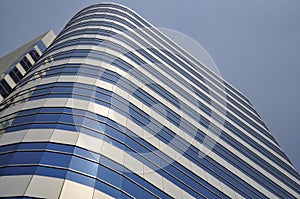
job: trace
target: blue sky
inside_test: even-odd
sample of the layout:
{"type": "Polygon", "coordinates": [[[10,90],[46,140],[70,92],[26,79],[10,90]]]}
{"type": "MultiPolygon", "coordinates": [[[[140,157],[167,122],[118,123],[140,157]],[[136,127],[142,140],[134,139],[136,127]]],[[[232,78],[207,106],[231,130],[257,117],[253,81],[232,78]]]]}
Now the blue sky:
{"type": "MultiPolygon", "coordinates": [[[[300,136],[298,124],[300,124],[300,77],[300,67],[299,63],[300,51],[300,0],[253,0],[249,1],[243,0],[188,0],[184,1],[166,0],[154,0],[148,1],[134,0],[120,1],[115,1],[130,7],[156,26],[173,29],[188,35],[204,46],[216,63],[223,77],[248,97],[283,149],[299,171],[300,167],[300,143],[300,136]]],[[[0,57],[51,28],[58,34],[73,15],[84,7],[101,1],[57,0],[48,1],[40,0],[28,0],[24,1],[12,0],[0,0],[0,57]]]]}

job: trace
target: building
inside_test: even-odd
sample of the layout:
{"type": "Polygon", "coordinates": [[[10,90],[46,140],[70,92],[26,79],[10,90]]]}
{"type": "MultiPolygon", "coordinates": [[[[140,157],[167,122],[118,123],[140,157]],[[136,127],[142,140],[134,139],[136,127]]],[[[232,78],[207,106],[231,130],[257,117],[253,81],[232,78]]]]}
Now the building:
{"type": "Polygon", "coordinates": [[[85,8],[74,16],[12,92],[1,104],[0,133],[0,197],[67,198],[237,198],[298,198],[300,191],[299,174],[278,145],[246,97],[174,43],[159,31],[130,9],[114,3],[102,3],[85,8]]]}
{"type": "Polygon", "coordinates": [[[51,44],[55,37],[54,31],[50,30],[49,31],[40,36],[1,58],[0,59],[0,102],[10,94],[18,82],[23,78],[25,74],[31,67],[39,58],[49,45],[51,44]]]}

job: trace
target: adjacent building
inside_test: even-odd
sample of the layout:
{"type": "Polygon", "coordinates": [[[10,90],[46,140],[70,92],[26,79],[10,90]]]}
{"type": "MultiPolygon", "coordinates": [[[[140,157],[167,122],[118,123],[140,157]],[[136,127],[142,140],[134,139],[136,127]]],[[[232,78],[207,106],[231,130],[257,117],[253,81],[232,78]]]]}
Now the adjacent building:
{"type": "Polygon", "coordinates": [[[24,77],[26,73],[31,67],[39,58],[50,44],[51,44],[55,37],[54,31],[50,30],[49,31],[40,36],[6,55],[0,58],[0,102],[10,94],[18,82],[24,77]]]}
{"type": "MultiPolygon", "coordinates": [[[[15,62],[7,65],[23,67],[24,71],[16,83],[9,71],[3,75],[12,91],[2,84],[1,93],[4,99],[0,106],[0,197],[41,198],[160,198],[299,198],[300,189],[299,174],[277,143],[246,97],[155,28],[136,13],[127,7],[113,3],[101,3],[83,9],[74,16],[52,43],[25,75],[24,65],[14,58],[15,62]]],[[[33,48],[38,52],[38,45],[34,41],[33,48]]],[[[25,57],[29,57],[26,50],[25,57]]]]}

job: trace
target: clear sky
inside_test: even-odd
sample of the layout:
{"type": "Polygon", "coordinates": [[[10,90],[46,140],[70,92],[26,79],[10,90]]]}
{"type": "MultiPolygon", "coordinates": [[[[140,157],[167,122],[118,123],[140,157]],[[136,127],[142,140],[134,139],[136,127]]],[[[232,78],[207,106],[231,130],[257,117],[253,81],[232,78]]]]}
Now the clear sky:
{"type": "MultiPolygon", "coordinates": [[[[156,26],[173,29],[188,35],[204,46],[216,63],[223,77],[248,97],[283,149],[299,171],[300,167],[300,135],[299,131],[300,117],[300,63],[300,0],[187,0],[183,1],[167,0],[131,0],[123,1],[119,0],[114,2],[121,3],[130,7],[156,26]]],[[[57,35],[73,15],[84,7],[102,1],[76,0],[53,0],[49,1],[41,0],[0,0],[0,57],[52,28],[57,35]]]]}

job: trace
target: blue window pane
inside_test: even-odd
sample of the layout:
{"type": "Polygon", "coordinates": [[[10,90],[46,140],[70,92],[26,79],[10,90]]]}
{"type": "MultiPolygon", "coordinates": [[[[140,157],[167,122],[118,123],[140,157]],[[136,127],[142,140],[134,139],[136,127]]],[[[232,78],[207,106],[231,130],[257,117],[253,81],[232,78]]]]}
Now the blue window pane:
{"type": "Polygon", "coordinates": [[[11,158],[10,164],[38,164],[43,154],[42,152],[16,152],[12,155],[14,156],[11,158]]]}
{"type": "Polygon", "coordinates": [[[72,131],[76,131],[76,127],[72,125],[58,124],[56,124],[56,127],[53,127],[59,129],[72,131]]]}
{"type": "Polygon", "coordinates": [[[130,193],[133,197],[138,198],[145,198],[143,197],[144,195],[144,190],[140,187],[135,184],[131,181],[127,179],[124,179],[123,183],[122,184],[122,189],[128,193],[130,193]]]}
{"type": "Polygon", "coordinates": [[[118,140],[119,141],[123,143],[125,142],[125,135],[121,132],[117,130],[116,129],[111,127],[107,125],[106,124],[105,132],[106,134],[111,136],[118,140]]]}
{"type": "MultiPolygon", "coordinates": [[[[13,144],[11,145],[1,146],[0,149],[0,153],[3,152],[13,151],[16,150],[19,146],[19,144],[13,144]]],[[[1,157],[0,160],[1,162],[1,157]]]]}
{"type": "Polygon", "coordinates": [[[53,124],[49,123],[41,123],[39,124],[34,124],[30,125],[30,128],[35,129],[44,129],[47,128],[45,129],[55,128],[56,124],[54,122],[53,124]]]}
{"type": "Polygon", "coordinates": [[[37,168],[36,166],[15,166],[11,167],[8,167],[4,168],[1,175],[5,176],[8,175],[30,175],[34,174],[37,168]]]}
{"type": "Polygon", "coordinates": [[[121,198],[121,192],[104,183],[100,181],[96,181],[95,187],[96,189],[109,195],[112,197],[117,198],[121,198]]]}
{"type": "Polygon", "coordinates": [[[41,89],[37,89],[33,91],[32,95],[35,96],[47,94],[51,92],[52,88],[45,88],[41,89]]]}
{"type": "Polygon", "coordinates": [[[88,174],[94,176],[96,176],[98,168],[98,164],[78,157],[74,157],[73,155],[70,165],[70,168],[74,169],[82,173],[88,174]]]}
{"type": "Polygon", "coordinates": [[[47,149],[50,150],[58,151],[63,152],[72,153],[74,149],[74,146],[73,146],[62,144],[49,143],[47,146],[47,149]]]}
{"type": "Polygon", "coordinates": [[[34,122],[35,120],[36,115],[28,115],[26,116],[18,117],[14,119],[12,125],[17,125],[21,124],[30,123],[34,122]]]}
{"type": "Polygon", "coordinates": [[[62,179],[66,178],[67,172],[67,170],[55,168],[40,166],[36,169],[36,173],[34,174],[39,175],[53,177],[62,178],[62,179]]]}
{"type": "Polygon", "coordinates": [[[74,124],[74,119],[73,115],[63,114],[59,114],[61,115],[56,115],[57,118],[59,122],[71,124],[74,124]]]}
{"type": "Polygon", "coordinates": [[[1,154],[0,157],[0,166],[3,166],[8,165],[12,158],[14,154],[15,153],[8,153],[6,154],[1,154]]]}
{"type": "Polygon", "coordinates": [[[109,183],[120,188],[123,180],[123,177],[119,174],[114,171],[111,170],[103,166],[99,166],[98,172],[97,175],[98,178],[104,180],[104,181],[109,183]]]}
{"type": "Polygon", "coordinates": [[[55,87],[51,90],[53,94],[54,93],[70,93],[74,90],[73,89],[72,87],[55,87]]]}
{"type": "Polygon", "coordinates": [[[120,198],[122,194],[121,193],[120,191],[114,188],[109,185],[106,185],[105,188],[104,192],[105,192],[109,195],[110,195],[114,198],[120,198]]]}
{"type": "Polygon", "coordinates": [[[77,123],[80,124],[81,124],[81,125],[86,127],[91,128],[94,130],[101,132],[105,131],[104,130],[104,126],[103,124],[98,122],[98,121],[90,119],[86,117],[84,118],[82,118],[81,123],[77,123]]]}
{"type": "Polygon", "coordinates": [[[48,165],[64,167],[68,168],[71,160],[71,156],[69,155],[62,154],[51,152],[45,152],[41,160],[41,163],[44,164],[48,165]]]}
{"type": "Polygon", "coordinates": [[[6,130],[7,134],[8,132],[12,132],[26,129],[30,129],[31,127],[31,126],[29,123],[28,125],[24,125],[12,127],[7,128],[6,130]]]}
{"type": "Polygon", "coordinates": [[[82,157],[87,158],[93,160],[97,162],[99,162],[100,158],[100,155],[95,153],[91,151],[86,150],[81,148],[76,147],[74,151],[74,154],[76,154],[82,157]]]}
{"type": "Polygon", "coordinates": [[[70,180],[74,181],[87,186],[94,187],[95,185],[95,183],[96,179],[86,176],[82,175],[81,174],[70,171],[68,171],[67,174],[66,178],[70,180]]]}
{"type": "Polygon", "coordinates": [[[95,95],[95,91],[90,90],[81,88],[74,87],[72,91],[74,93],[87,96],[94,96],[95,95]]]}
{"type": "Polygon", "coordinates": [[[58,116],[60,115],[54,114],[41,114],[41,113],[37,115],[35,119],[37,122],[50,122],[54,123],[58,121],[58,116]]]}
{"type": "Polygon", "coordinates": [[[40,40],[37,44],[37,45],[42,52],[43,52],[47,49],[46,48],[45,44],[41,41],[40,40]]]}
{"type": "Polygon", "coordinates": [[[22,143],[19,145],[19,149],[45,149],[47,147],[48,143],[22,143]]]}

